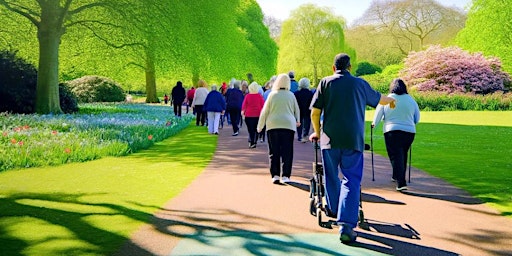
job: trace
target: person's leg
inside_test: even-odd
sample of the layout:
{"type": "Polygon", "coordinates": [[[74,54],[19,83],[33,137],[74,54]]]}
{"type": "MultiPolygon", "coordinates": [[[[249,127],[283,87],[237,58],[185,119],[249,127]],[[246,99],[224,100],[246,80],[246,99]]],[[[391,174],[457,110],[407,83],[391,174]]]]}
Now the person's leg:
{"type": "Polygon", "coordinates": [[[218,134],[218,132],[220,120],[221,113],[219,112],[212,112],[214,113],[212,118],[210,119],[209,117],[209,120],[212,120],[213,124],[213,132],[214,134],[218,134]]]}
{"type": "Polygon", "coordinates": [[[196,105],[194,109],[196,114],[196,126],[199,126],[201,121],[202,115],[201,117],[202,109],[202,105],[196,105]]]}
{"type": "Polygon", "coordinates": [[[281,129],[280,134],[280,142],[281,148],[280,146],[282,160],[283,164],[283,177],[287,177],[290,178],[291,176],[292,171],[293,155],[294,147],[293,149],[294,142],[294,138],[295,132],[291,130],[285,129],[281,129]]]}
{"type": "Polygon", "coordinates": [[[303,136],[307,138],[308,137],[310,132],[311,120],[310,113],[306,113],[306,114],[303,120],[303,130],[302,132],[303,136]]]}
{"type": "Polygon", "coordinates": [[[297,140],[300,141],[302,140],[302,136],[303,132],[302,132],[304,124],[303,123],[304,117],[301,111],[299,122],[300,122],[300,126],[297,127],[297,140]]]}
{"type": "Polygon", "coordinates": [[[214,126],[215,112],[208,111],[207,113],[208,119],[209,120],[207,125],[208,129],[208,133],[213,134],[214,132],[214,126]]]}
{"type": "Polygon", "coordinates": [[[398,181],[400,178],[403,171],[401,168],[403,168],[403,154],[399,144],[398,136],[396,131],[385,132],[384,135],[386,148],[387,152],[392,168],[392,178],[398,182],[397,186],[402,185],[398,181]]]}
{"type": "Polygon", "coordinates": [[[340,223],[340,233],[349,233],[357,226],[360,200],[361,181],[363,173],[363,153],[355,150],[341,150],[341,171],[343,175],[340,192],[337,223],[340,223]],[[347,227],[352,228],[349,230],[342,230],[347,227]]]}
{"type": "Polygon", "coordinates": [[[175,116],[177,116],[177,107],[176,103],[173,102],[173,111],[175,116]]]}
{"type": "Polygon", "coordinates": [[[180,118],[182,115],[182,104],[179,104],[177,107],[177,113],[180,118]]]}
{"type": "Polygon", "coordinates": [[[201,116],[201,121],[200,119],[201,125],[201,126],[205,126],[206,120],[206,113],[203,109],[204,106],[201,106],[201,112],[200,110],[201,116]]]}
{"type": "Polygon", "coordinates": [[[281,157],[279,154],[279,144],[278,146],[279,138],[279,133],[275,130],[269,130],[267,133],[268,143],[269,157],[270,173],[272,177],[276,176],[280,176],[281,170],[280,165],[281,165],[280,161],[281,157]]]}
{"type": "Polygon", "coordinates": [[[245,120],[247,128],[249,135],[249,139],[250,145],[255,145],[257,144],[256,140],[257,141],[256,135],[257,135],[256,131],[258,119],[260,118],[256,117],[246,117],[245,120]]]}
{"type": "Polygon", "coordinates": [[[236,109],[231,109],[230,112],[231,121],[233,130],[233,134],[234,134],[238,133],[239,127],[239,119],[240,111],[236,109]]]}
{"type": "Polygon", "coordinates": [[[341,160],[341,149],[322,149],[322,161],[324,173],[324,177],[325,185],[324,183],[327,207],[330,212],[337,215],[339,206],[338,208],[340,194],[341,182],[339,176],[339,168],[341,160]]]}
{"type": "Polygon", "coordinates": [[[415,134],[413,133],[405,132],[401,132],[402,149],[403,165],[404,170],[403,171],[403,176],[404,184],[407,185],[406,182],[406,177],[408,162],[408,156],[409,150],[413,141],[414,141],[415,134]]]}

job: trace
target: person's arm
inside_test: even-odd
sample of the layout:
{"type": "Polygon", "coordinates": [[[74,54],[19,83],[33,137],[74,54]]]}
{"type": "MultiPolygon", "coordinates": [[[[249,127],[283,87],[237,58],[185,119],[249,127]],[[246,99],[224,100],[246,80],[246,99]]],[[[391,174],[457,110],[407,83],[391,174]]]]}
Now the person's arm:
{"type": "Polygon", "coordinates": [[[264,103],[262,110],[261,110],[257,126],[257,132],[259,133],[262,131],[266,124],[266,120],[268,113],[267,114],[267,109],[270,109],[269,104],[271,104],[271,102],[272,101],[268,100],[264,103]]]}
{"type": "Polygon", "coordinates": [[[381,96],[379,103],[381,105],[385,105],[390,104],[390,108],[395,108],[395,100],[394,98],[382,95],[381,96]]]}
{"type": "Polygon", "coordinates": [[[375,112],[373,121],[371,125],[372,128],[376,127],[379,124],[383,117],[384,111],[384,106],[382,105],[378,105],[375,112]]]}
{"type": "Polygon", "coordinates": [[[320,135],[320,128],[321,124],[320,123],[320,119],[322,111],[321,109],[315,108],[313,106],[311,113],[311,120],[314,132],[314,133],[310,135],[309,140],[313,142],[314,140],[318,140],[320,135]]]}

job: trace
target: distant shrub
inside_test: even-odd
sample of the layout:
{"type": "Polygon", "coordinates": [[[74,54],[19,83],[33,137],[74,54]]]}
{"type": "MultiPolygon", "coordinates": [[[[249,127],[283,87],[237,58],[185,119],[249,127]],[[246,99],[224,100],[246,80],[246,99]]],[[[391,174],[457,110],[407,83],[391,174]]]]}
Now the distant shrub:
{"type": "Polygon", "coordinates": [[[512,110],[512,93],[497,92],[484,95],[479,95],[463,93],[457,93],[449,94],[438,92],[413,92],[411,94],[415,99],[420,109],[424,111],[445,111],[468,110],[478,110],[501,111],[507,111],[512,110]]]}
{"type": "Polygon", "coordinates": [[[59,93],[60,105],[63,112],[67,114],[74,113],[78,112],[79,108],[78,107],[78,102],[77,98],[74,94],[69,87],[69,86],[64,83],[60,83],[59,86],[59,93]]]}
{"type": "Polygon", "coordinates": [[[122,88],[114,81],[108,78],[97,76],[85,76],[65,83],[70,87],[72,92],[77,96],[78,102],[82,103],[103,102],[121,102],[125,100],[125,94],[122,88]]]}
{"type": "Polygon", "coordinates": [[[452,47],[442,48],[439,46],[433,46],[424,51],[412,53],[406,58],[404,68],[401,73],[403,78],[409,86],[416,87],[418,91],[437,91],[449,93],[454,93],[458,92],[467,93],[487,94],[492,92],[505,90],[506,86],[510,86],[510,76],[502,70],[501,62],[496,58],[486,58],[480,53],[471,54],[457,47],[452,47]]]}
{"type": "Polygon", "coordinates": [[[382,93],[387,95],[389,92],[389,87],[392,80],[400,76],[398,74],[403,67],[402,65],[390,65],[385,68],[381,73],[379,73],[368,75],[361,76],[361,79],[362,78],[368,82],[374,89],[382,93]]]}
{"type": "Polygon", "coordinates": [[[0,51],[0,112],[27,113],[34,113],[37,80],[37,70],[33,65],[22,59],[16,56],[16,52],[0,51]]]}
{"type": "Polygon", "coordinates": [[[356,76],[369,75],[377,73],[380,73],[382,70],[382,68],[375,64],[374,64],[367,62],[359,62],[358,65],[356,72],[356,76]]]}

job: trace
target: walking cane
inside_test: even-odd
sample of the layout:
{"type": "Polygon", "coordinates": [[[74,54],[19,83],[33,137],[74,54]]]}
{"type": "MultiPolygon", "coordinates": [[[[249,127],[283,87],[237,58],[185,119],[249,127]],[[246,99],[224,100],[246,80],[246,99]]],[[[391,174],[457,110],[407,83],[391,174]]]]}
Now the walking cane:
{"type": "Polygon", "coordinates": [[[412,158],[412,145],[410,146],[409,155],[409,175],[408,180],[409,178],[409,184],[411,181],[411,174],[412,158]]]}
{"type": "Polygon", "coordinates": [[[374,157],[373,140],[373,124],[371,127],[371,153],[372,169],[372,181],[375,181],[374,174],[374,157]]]}

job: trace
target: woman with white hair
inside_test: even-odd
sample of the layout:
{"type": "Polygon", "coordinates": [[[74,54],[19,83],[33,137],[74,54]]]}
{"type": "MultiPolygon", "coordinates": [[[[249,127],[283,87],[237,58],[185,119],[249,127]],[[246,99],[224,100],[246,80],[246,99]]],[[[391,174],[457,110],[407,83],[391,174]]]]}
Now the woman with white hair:
{"type": "Polygon", "coordinates": [[[260,114],[264,104],[263,96],[259,92],[260,87],[256,82],[252,82],[248,87],[249,93],[244,98],[242,105],[242,116],[245,116],[245,121],[249,135],[249,148],[256,148],[258,134],[257,131],[257,126],[260,114]]]}
{"type": "Polygon", "coordinates": [[[204,103],[205,100],[208,94],[207,83],[203,80],[199,80],[197,84],[197,89],[195,90],[194,97],[192,102],[192,106],[195,110],[196,114],[196,126],[200,126],[198,125],[204,126],[206,121],[206,114],[203,109],[204,103]]]}
{"type": "Polygon", "coordinates": [[[282,167],[282,182],[286,183],[290,182],[290,178],[292,169],[293,155],[293,144],[296,127],[300,126],[299,117],[300,119],[300,112],[299,107],[294,95],[290,90],[290,79],[288,74],[279,74],[272,86],[272,91],[269,95],[265,103],[261,112],[256,131],[260,132],[266,126],[267,131],[269,155],[270,159],[270,172],[273,184],[279,184],[281,175],[281,165],[282,167]]]}
{"type": "Polygon", "coordinates": [[[220,117],[224,112],[226,108],[226,103],[221,93],[217,89],[217,85],[212,85],[211,90],[208,94],[205,100],[204,105],[204,111],[207,112],[208,124],[208,133],[218,135],[218,131],[219,127],[220,117]]]}
{"type": "Polygon", "coordinates": [[[298,85],[299,90],[294,93],[299,106],[300,112],[300,118],[299,120],[301,124],[297,129],[297,140],[303,143],[307,142],[309,136],[311,121],[311,116],[310,118],[311,112],[310,107],[313,96],[313,92],[309,91],[310,81],[308,78],[300,78],[298,85]]]}

